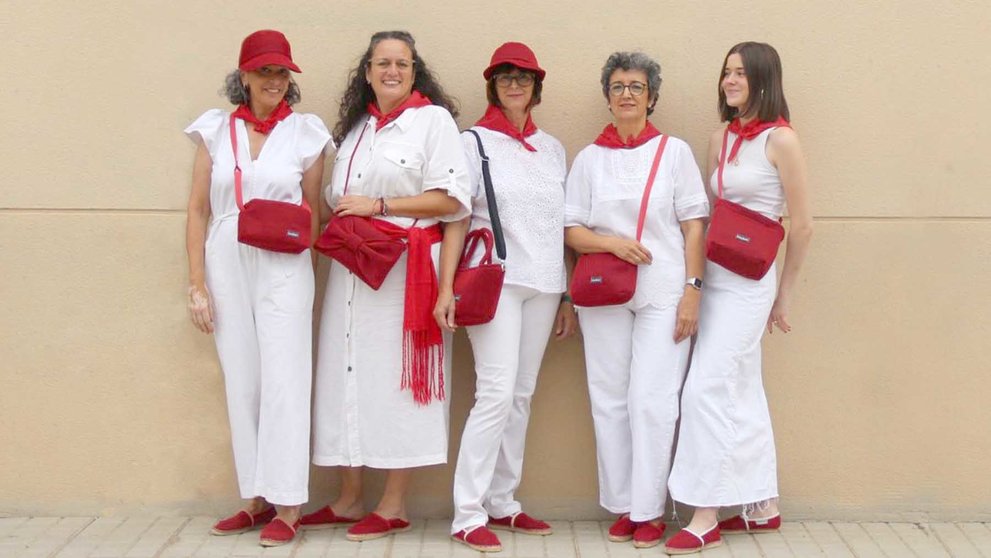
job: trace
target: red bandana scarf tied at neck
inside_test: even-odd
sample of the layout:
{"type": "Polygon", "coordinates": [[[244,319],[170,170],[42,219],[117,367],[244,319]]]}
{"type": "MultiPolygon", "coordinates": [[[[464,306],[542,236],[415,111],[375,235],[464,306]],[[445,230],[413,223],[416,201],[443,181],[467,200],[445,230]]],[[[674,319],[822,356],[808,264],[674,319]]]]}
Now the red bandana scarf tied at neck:
{"type": "Polygon", "coordinates": [[[621,138],[614,124],[607,125],[593,144],[612,149],[633,148],[638,147],[653,139],[661,134],[652,123],[648,121],[645,127],[639,135],[627,142],[621,138]]]}
{"type": "Polygon", "coordinates": [[[239,105],[232,115],[233,117],[242,119],[249,123],[254,124],[254,130],[265,135],[269,134],[276,124],[288,117],[293,111],[284,98],[264,121],[257,118],[246,104],[239,105]]]}
{"type": "Polygon", "coordinates": [[[485,113],[474,125],[502,133],[518,141],[528,150],[535,153],[537,149],[527,142],[525,138],[532,135],[537,132],[538,128],[533,122],[531,115],[528,112],[527,119],[522,132],[515,127],[500,108],[490,104],[485,113]]]}
{"type": "Polygon", "coordinates": [[[372,102],[367,105],[366,110],[369,115],[376,117],[377,120],[375,130],[378,131],[390,122],[395,121],[406,109],[415,108],[431,105],[432,101],[429,98],[414,90],[410,96],[401,104],[388,113],[383,115],[376,103],[372,102]]]}
{"type": "Polygon", "coordinates": [[[778,117],[775,121],[770,122],[762,121],[755,118],[743,126],[739,118],[733,119],[728,126],[729,131],[737,136],[730,150],[727,160],[727,162],[734,161],[741,147],[744,140],[751,140],[769,128],[784,127],[790,127],[790,123],[782,117],[778,117]]]}

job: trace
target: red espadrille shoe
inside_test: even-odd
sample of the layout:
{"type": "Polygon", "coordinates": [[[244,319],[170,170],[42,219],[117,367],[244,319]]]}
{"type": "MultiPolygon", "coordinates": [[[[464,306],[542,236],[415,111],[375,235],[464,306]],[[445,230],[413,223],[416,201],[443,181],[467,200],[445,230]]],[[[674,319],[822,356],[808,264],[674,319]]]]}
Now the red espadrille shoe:
{"type": "Polygon", "coordinates": [[[297,520],[294,525],[290,525],[280,518],[275,518],[264,527],[260,534],[260,542],[261,546],[269,547],[285,545],[293,540],[301,522],[297,520]]]}
{"type": "Polygon", "coordinates": [[[357,518],[349,518],[336,515],[329,505],[311,513],[303,515],[300,520],[301,528],[308,530],[313,530],[333,528],[358,522],[357,518]]]}
{"type": "Polygon", "coordinates": [[[780,513],[772,517],[756,519],[749,519],[745,520],[739,515],[723,520],[718,523],[721,533],[725,534],[746,533],[751,533],[756,534],[764,532],[775,532],[779,530],[781,525],[781,520],[780,513]]]}
{"type": "Polygon", "coordinates": [[[699,535],[685,527],[668,540],[665,546],[665,551],[670,555],[676,555],[696,553],[706,549],[721,545],[720,530],[717,524],[704,533],[699,535]]]}
{"type": "Polygon", "coordinates": [[[608,531],[608,539],[612,542],[622,542],[631,541],[638,526],[638,524],[630,519],[628,514],[624,514],[611,525],[608,531]]]}
{"type": "Polygon", "coordinates": [[[533,518],[522,512],[517,513],[503,518],[495,518],[489,515],[488,522],[488,526],[492,529],[509,531],[532,535],[550,535],[553,531],[550,525],[541,520],[533,518]]]}
{"type": "Polygon", "coordinates": [[[484,525],[480,525],[472,528],[463,529],[456,534],[452,535],[452,539],[467,546],[472,549],[481,552],[500,552],[502,549],[502,545],[496,534],[484,525]]]}
{"type": "Polygon", "coordinates": [[[398,518],[387,519],[375,513],[370,513],[348,529],[346,536],[347,540],[358,541],[371,540],[399,532],[410,530],[410,523],[402,519],[398,518]]]}
{"type": "Polygon", "coordinates": [[[656,546],[661,542],[666,526],[663,522],[656,526],[648,522],[639,523],[633,535],[633,545],[637,548],[648,548],[656,546]]]}
{"type": "Polygon", "coordinates": [[[219,520],[211,529],[211,534],[219,536],[235,535],[243,533],[266,524],[274,518],[276,514],[274,507],[270,507],[265,510],[257,514],[253,515],[246,510],[242,510],[230,517],[219,520]]]}

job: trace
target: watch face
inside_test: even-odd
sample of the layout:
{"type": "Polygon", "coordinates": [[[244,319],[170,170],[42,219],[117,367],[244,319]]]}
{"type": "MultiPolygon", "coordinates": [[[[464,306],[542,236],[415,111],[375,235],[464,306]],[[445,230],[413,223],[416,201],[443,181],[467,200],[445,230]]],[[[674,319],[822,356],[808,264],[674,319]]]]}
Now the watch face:
{"type": "Polygon", "coordinates": [[[686,282],[689,285],[697,289],[701,289],[702,285],[702,280],[693,277],[686,282]]]}

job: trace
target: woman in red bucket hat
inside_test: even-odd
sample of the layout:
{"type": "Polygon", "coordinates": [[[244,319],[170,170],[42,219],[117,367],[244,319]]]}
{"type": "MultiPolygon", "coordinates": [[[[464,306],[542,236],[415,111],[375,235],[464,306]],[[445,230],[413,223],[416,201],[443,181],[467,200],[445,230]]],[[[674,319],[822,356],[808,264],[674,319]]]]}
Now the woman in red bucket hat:
{"type": "MultiPolygon", "coordinates": [[[[454,479],[454,519],[451,530],[453,538],[477,551],[500,551],[500,540],[489,528],[534,535],[549,535],[551,526],[524,513],[514,494],[520,483],[530,406],[546,345],[552,332],[558,340],[574,334],[578,321],[567,296],[563,233],[566,159],[562,143],[535,125],[530,111],[540,103],[544,74],[532,50],[520,42],[507,42],[496,49],[483,73],[489,107],[471,131],[462,135],[472,189],[472,216],[449,226],[446,234],[462,242],[466,231],[493,227],[484,185],[479,144],[489,160],[492,187],[506,244],[505,279],[494,318],[488,323],[467,327],[476,366],[476,398],[463,432],[454,479]]],[[[453,293],[453,278],[459,251],[448,252],[442,264],[442,283],[435,314],[441,326],[452,331],[458,322],[458,310],[453,293]]]]}
{"type": "MultiPolygon", "coordinates": [[[[311,329],[314,289],[313,260],[308,250],[291,254],[240,242],[241,209],[254,200],[272,200],[300,208],[318,207],[325,149],[330,143],[330,133],[316,115],[296,113],[291,107],[300,99],[299,89],[289,73],[301,71],[293,61],[289,43],[279,31],[263,30],[250,34],[242,43],[238,67],[226,77],[224,93],[237,110],[209,109],[184,131],[197,145],[188,210],[189,306],[194,324],[202,331],[213,334],[224,375],[236,471],[241,497],[249,500],[241,511],[214,524],[213,535],[230,535],[262,527],[261,544],[269,547],[292,541],[300,516],[300,505],[308,500],[308,476],[312,358],[311,329]]],[[[303,222],[309,220],[311,239],[318,226],[318,215],[302,213],[303,222]]]]}

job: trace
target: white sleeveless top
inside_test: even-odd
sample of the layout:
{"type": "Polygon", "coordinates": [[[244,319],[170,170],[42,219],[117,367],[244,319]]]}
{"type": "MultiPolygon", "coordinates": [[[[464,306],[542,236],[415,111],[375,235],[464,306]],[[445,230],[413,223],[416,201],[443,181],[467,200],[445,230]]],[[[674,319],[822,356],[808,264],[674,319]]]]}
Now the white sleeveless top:
{"type": "MultiPolygon", "coordinates": [[[[771,131],[777,128],[771,128],[763,132],[752,140],[744,140],[735,161],[726,163],[723,172],[723,198],[760,213],[772,219],[778,220],[783,213],[785,202],[783,188],[778,171],[766,157],[766,144],[771,131]]],[[[710,188],[714,196],[718,196],[718,167],[710,178],[710,188]]],[[[727,140],[727,155],[737,137],[735,133],[729,132],[727,140]]]]}

